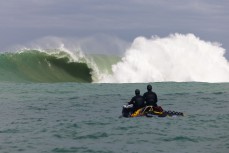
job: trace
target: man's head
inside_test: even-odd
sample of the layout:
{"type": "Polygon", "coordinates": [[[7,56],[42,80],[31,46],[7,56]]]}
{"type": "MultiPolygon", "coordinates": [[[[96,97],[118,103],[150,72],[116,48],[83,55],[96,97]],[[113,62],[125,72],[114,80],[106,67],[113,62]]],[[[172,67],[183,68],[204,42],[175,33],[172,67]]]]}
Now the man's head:
{"type": "Polygon", "coordinates": [[[136,89],[135,92],[136,95],[140,95],[140,90],[138,89],[136,89]]]}
{"type": "Polygon", "coordinates": [[[152,90],[152,86],[151,85],[147,85],[147,90],[150,91],[152,90]]]}

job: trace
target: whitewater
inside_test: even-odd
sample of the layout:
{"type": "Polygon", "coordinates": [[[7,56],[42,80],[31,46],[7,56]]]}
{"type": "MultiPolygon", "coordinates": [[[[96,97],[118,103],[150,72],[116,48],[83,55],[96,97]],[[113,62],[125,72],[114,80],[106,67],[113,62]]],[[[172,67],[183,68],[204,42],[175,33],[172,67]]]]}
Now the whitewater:
{"type": "Polygon", "coordinates": [[[129,48],[120,62],[112,66],[112,74],[104,78],[99,82],[116,82],[121,83],[150,82],[174,81],[179,82],[189,82],[193,81],[200,82],[229,82],[229,64],[225,57],[224,58],[225,50],[217,43],[207,42],[199,39],[199,38],[192,34],[183,35],[181,34],[175,34],[165,38],[153,37],[149,39],[144,37],[140,37],[136,38],[129,48]]]}
{"type": "Polygon", "coordinates": [[[80,48],[73,50],[66,47],[64,43],[60,42],[58,47],[48,49],[32,48],[21,49],[10,53],[6,53],[4,52],[0,54],[0,81],[17,82],[82,82],[105,83],[135,83],[158,82],[229,82],[229,65],[228,60],[224,57],[226,50],[222,48],[220,43],[206,41],[202,40],[193,34],[179,34],[177,33],[161,38],[157,36],[153,36],[150,38],[142,37],[137,37],[127,48],[122,55],[88,54],[87,51],[80,48]]]}

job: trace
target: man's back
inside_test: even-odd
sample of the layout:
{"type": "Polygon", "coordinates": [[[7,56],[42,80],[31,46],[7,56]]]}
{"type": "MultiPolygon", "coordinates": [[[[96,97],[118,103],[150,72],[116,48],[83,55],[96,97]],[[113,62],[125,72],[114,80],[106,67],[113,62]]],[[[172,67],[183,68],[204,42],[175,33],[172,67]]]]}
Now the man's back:
{"type": "Polygon", "coordinates": [[[140,95],[137,95],[133,97],[129,103],[129,104],[133,104],[135,112],[138,108],[139,109],[145,106],[144,101],[144,97],[140,95]]]}
{"type": "Polygon", "coordinates": [[[156,93],[152,92],[153,91],[149,91],[145,93],[144,94],[143,96],[146,102],[146,105],[149,106],[149,105],[153,106],[157,106],[157,97],[156,93]]]}

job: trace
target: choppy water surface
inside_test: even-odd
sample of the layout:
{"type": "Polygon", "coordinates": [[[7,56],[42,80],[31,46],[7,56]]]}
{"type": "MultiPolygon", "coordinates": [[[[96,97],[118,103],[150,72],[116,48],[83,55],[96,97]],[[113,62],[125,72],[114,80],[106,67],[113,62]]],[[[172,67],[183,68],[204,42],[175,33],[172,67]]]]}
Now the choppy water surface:
{"type": "Polygon", "coordinates": [[[185,112],[186,116],[173,118],[146,118],[142,117],[129,119],[125,118],[119,118],[122,106],[132,97],[135,89],[139,88],[142,92],[146,90],[146,84],[117,84],[57,83],[53,84],[23,83],[0,83],[0,141],[0,153],[14,153],[18,152],[29,153],[41,153],[90,152],[94,153],[99,152],[105,153],[128,152],[146,152],[187,153],[199,152],[202,153],[227,153],[229,150],[229,99],[229,83],[210,84],[206,83],[153,83],[153,89],[158,94],[159,104],[166,110],[180,111],[185,112]]]}

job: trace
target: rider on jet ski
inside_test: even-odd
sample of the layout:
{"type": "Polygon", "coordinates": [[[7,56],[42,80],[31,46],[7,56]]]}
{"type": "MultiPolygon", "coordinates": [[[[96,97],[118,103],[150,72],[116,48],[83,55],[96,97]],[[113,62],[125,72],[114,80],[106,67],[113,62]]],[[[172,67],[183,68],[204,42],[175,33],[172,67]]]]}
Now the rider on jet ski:
{"type": "Polygon", "coordinates": [[[156,93],[152,91],[152,86],[151,85],[147,85],[147,90],[149,90],[145,93],[144,94],[143,96],[146,102],[146,106],[152,106],[157,107],[157,103],[158,99],[156,93]]]}
{"type": "Polygon", "coordinates": [[[132,104],[133,105],[132,112],[132,113],[141,108],[145,107],[145,105],[144,101],[145,101],[144,97],[140,95],[140,90],[138,89],[135,90],[135,95],[128,104],[131,105],[132,104]]]}

